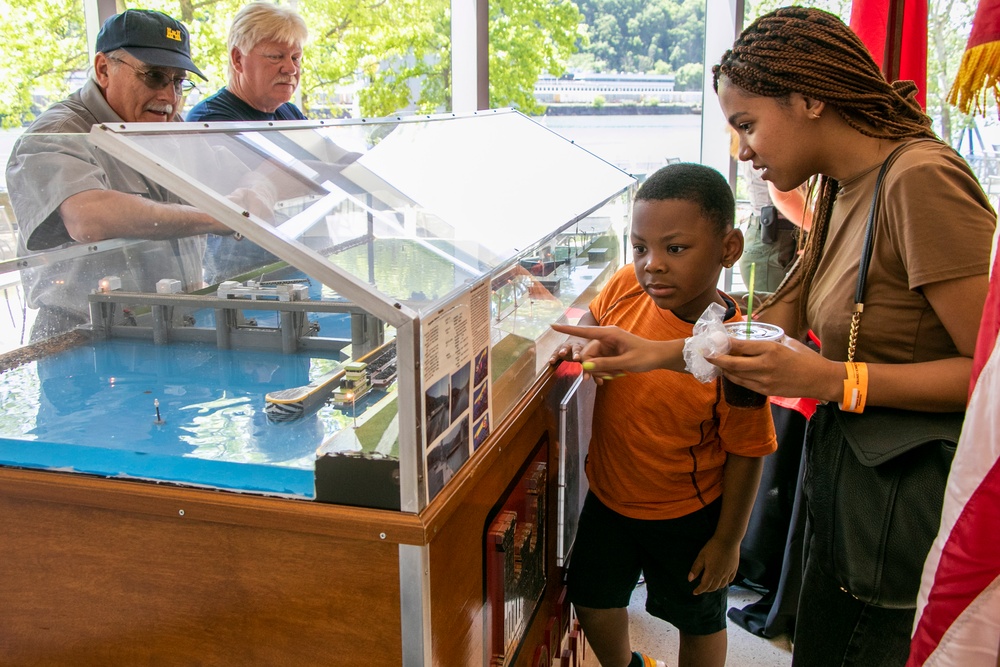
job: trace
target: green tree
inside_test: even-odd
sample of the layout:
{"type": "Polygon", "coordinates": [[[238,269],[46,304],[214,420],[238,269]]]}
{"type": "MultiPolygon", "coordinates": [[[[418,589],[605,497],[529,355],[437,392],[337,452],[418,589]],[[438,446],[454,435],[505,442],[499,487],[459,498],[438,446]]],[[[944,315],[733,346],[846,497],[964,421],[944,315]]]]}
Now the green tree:
{"type": "Polygon", "coordinates": [[[704,48],[704,4],[685,0],[580,0],[580,8],[586,19],[589,44],[582,45],[582,50],[593,57],[599,71],[638,72],[651,72],[659,61],[667,62],[674,71],[685,64],[701,61],[704,48]]]}
{"type": "Polygon", "coordinates": [[[673,12],[674,26],[661,38],[664,53],[673,68],[678,71],[683,65],[702,62],[705,47],[704,35],[705,27],[704,4],[680,1],[675,3],[675,8],[673,12]]]}
{"type": "Polygon", "coordinates": [[[619,61],[619,48],[622,44],[622,32],[615,16],[607,14],[588,16],[586,22],[588,26],[587,33],[590,47],[587,51],[600,65],[600,70],[618,69],[619,61]]]}
{"type": "MultiPolygon", "coordinates": [[[[532,115],[543,110],[534,100],[534,84],[542,73],[561,74],[577,43],[586,39],[577,32],[582,16],[570,0],[494,0],[489,3],[489,103],[491,108],[512,106],[532,115]]],[[[362,112],[366,115],[388,115],[413,103],[418,113],[438,112],[451,108],[450,5],[447,0],[427,0],[426,6],[414,10],[409,24],[414,28],[401,40],[384,39],[378,46],[379,60],[370,57],[364,69],[367,84],[360,94],[362,112]]]]}
{"type": "Polygon", "coordinates": [[[677,71],[675,81],[675,89],[684,91],[701,90],[703,85],[704,77],[704,65],[701,63],[689,63],[680,67],[677,71]]]}
{"type": "Polygon", "coordinates": [[[845,22],[849,22],[852,2],[851,0],[805,0],[791,3],[783,0],[752,0],[745,5],[745,20],[747,24],[760,15],[767,13],[784,6],[791,5],[814,7],[834,14],[842,18],[845,22]]]}
{"type": "MultiPolygon", "coordinates": [[[[370,77],[370,86],[360,94],[362,110],[366,115],[387,115],[406,106],[409,100],[408,80],[421,70],[419,64],[408,66],[399,56],[408,52],[418,59],[423,56],[431,12],[442,12],[447,0],[300,0],[296,7],[309,28],[310,36],[304,51],[304,66],[300,86],[303,110],[308,116],[315,107],[325,106],[337,88],[370,77]],[[397,69],[383,72],[382,63],[393,63],[397,69]]],[[[233,17],[246,0],[143,0],[135,5],[159,10],[177,17],[187,25],[191,33],[194,58],[211,80],[199,87],[209,94],[226,83],[228,60],[226,39],[233,17]]]]}
{"type": "Polygon", "coordinates": [[[0,59],[0,121],[5,128],[17,127],[32,119],[38,111],[46,106],[46,99],[62,95],[68,88],[67,80],[70,75],[87,67],[87,52],[83,4],[61,0],[1,0],[0,7],[5,23],[3,30],[3,55],[0,59]],[[36,103],[32,96],[36,93],[44,97],[36,103]]]}
{"type": "Polygon", "coordinates": [[[540,75],[546,72],[559,77],[565,70],[565,64],[581,38],[577,29],[583,17],[572,0],[490,0],[489,43],[490,107],[512,106],[528,114],[538,114],[542,109],[534,100],[534,85],[540,75]]]}
{"type": "MultiPolygon", "coordinates": [[[[450,4],[448,0],[300,0],[297,7],[310,29],[301,88],[304,112],[320,109],[339,87],[360,82],[364,86],[359,95],[362,114],[370,116],[386,116],[411,107],[422,113],[450,109],[450,4]]],[[[19,126],[35,117],[50,102],[63,97],[80,84],[70,76],[88,69],[82,3],[77,0],[0,0],[6,20],[4,49],[0,64],[4,87],[0,99],[0,117],[5,126],[19,126]],[[32,95],[37,93],[45,98],[33,104],[32,95]]],[[[582,38],[577,29],[582,18],[571,0],[497,0],[490,3],[490,103],[496,106],[515,106],[529,113],[538,112],[533,97],[534,82],[543,71],[559,74],[582,38]]],[[[193,58],[210,79],[198,85],[203,94],[210,94],[226,83],[228,58],[225,39],[233,17],[246,0],[119,0],[119,9],[138,7],[160,10],[185,22],[191,34],[193,58]]]]}

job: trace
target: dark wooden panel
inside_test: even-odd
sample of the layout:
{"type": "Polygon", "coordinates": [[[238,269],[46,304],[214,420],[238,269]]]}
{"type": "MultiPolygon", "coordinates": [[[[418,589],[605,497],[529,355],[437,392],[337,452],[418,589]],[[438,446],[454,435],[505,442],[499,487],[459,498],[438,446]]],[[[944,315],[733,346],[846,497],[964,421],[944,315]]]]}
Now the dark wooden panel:
{"type": "Polygon", "coordinates": [[[239,524],[239,511],[230,506],[226,523],[149,513],[13,497],[0,485],[0,659],[4,665],[316,665],[401,664],[398,545],[385,540],[363,540],[239,524]]]}
{"type": "Polygon", "coordinates": [[[312,533],[323,535],[418,545],[425,543],[424,530],[420,520],[412,514],[326,504],[309,501],[198,489],[165,484],[96,477],[78,474],[4,468],[0,466],[0,496],[4,496],[115,510],[123,509],[175,519],[197,520],[312,533]]]}
{"type": "Polygon", "coordinates": [[[433,666],[485,665],[484,628],[484,578],[483,541],[486,522],[494,507],[532,454],[543,435],[549,431],[549,471],[548,479],[549,519],[547,533],[547,556],[550,583],[517,660],[517,664],[530,664],[537,644],[543,641],[546,620],[550,612],[556,588],[551,580],[558,577],[554,564],[556,477],[554,472],[556,449],[553,416],[544,405],[545,393],[552,388],[549,376],[522,400],[486,450],[475,456],[443,492],[447,497],[436,499],[424,514],[430,543],[430,576],[433,666]]]}

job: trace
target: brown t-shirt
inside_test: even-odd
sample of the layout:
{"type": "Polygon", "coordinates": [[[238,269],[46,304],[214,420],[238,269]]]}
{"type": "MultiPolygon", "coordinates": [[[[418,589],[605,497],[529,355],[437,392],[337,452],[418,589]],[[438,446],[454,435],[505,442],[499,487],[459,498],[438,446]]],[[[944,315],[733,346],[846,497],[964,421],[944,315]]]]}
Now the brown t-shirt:
{"type": "MultiPolygon", "coordinates": [[[[997,216],[965,161],[947,145],[931,140],[914,140],[896,155],[882,183],[873,254],[867,280],[855,360],[880,363],[913,363],[957,356],[957,349],[921,290],[924,285],[988,273],[991,242],[997,216]]],[[[810,293],[807,314],[809,326],[820,337],[824,356],[834,360],[846,360],[850,324],[866,221],[880,164],[841,184],[833,210],[827,240],[810,293]]]]}

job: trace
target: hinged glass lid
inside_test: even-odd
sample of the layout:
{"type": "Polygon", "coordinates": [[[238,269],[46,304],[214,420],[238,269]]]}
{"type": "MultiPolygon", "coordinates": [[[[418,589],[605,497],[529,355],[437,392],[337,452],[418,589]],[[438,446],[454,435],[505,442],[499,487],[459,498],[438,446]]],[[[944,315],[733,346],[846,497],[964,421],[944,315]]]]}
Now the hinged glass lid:
{"type": "Polygon", "coordinates": [[[555,234],[584,217],[633,182],[632,177],[518,113],[508,110],[458,116],[448,115],[401,119],[279,123],[236,123],[136,124],[94,128],[95,143],[216,217],[268,252],[305,270],[349,300],[360,303],[391,323],[486,275],[539,240],[555,234]]]}

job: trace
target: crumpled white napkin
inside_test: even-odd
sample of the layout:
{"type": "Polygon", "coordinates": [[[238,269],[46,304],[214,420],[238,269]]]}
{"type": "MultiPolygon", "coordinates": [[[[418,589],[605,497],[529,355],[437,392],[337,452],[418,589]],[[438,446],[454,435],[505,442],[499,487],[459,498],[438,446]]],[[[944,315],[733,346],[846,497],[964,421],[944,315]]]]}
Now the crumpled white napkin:
{"type": "Polygon", "coordinates": [[[693,335],[686,339],[683,350],[683,357],[688,371],[701,382],[706,383],[721,375],[721,371],[706,359],[728,353],[731,347],[729,338],[724,325],[725,308],[721,304],[711,303],[693,326],[693,335]]]}

